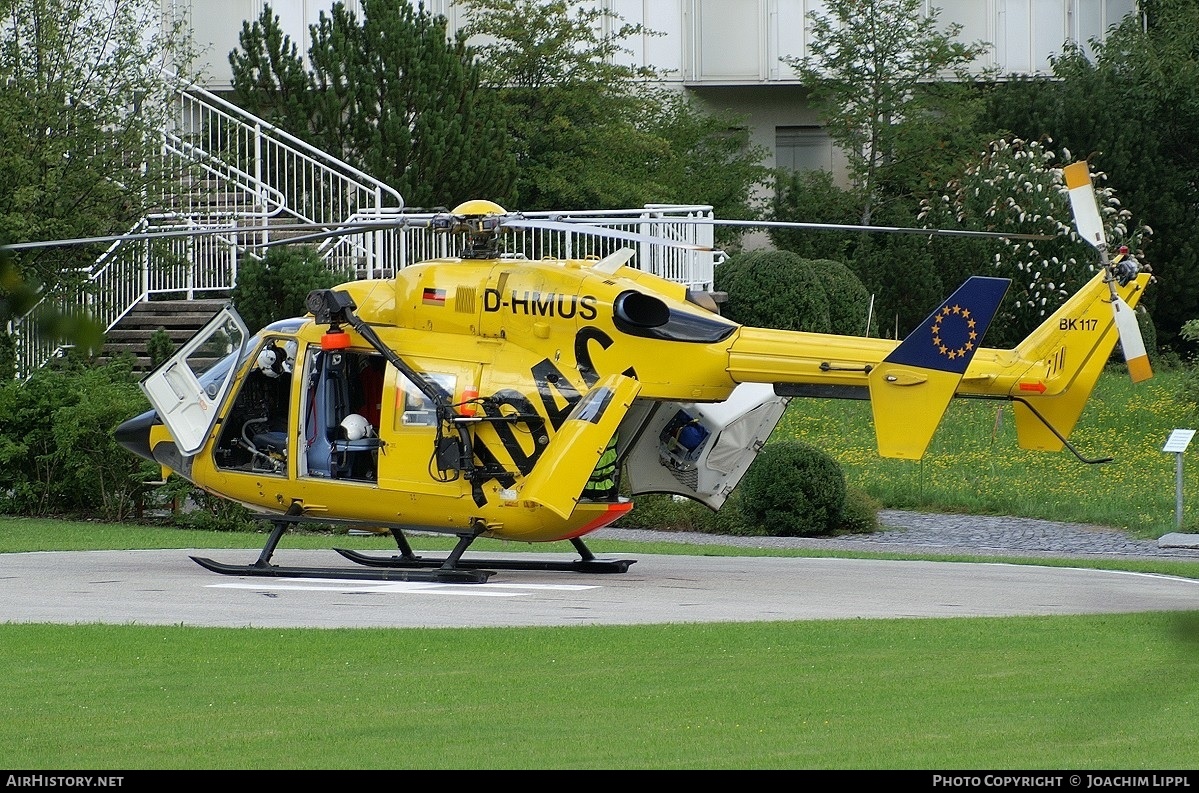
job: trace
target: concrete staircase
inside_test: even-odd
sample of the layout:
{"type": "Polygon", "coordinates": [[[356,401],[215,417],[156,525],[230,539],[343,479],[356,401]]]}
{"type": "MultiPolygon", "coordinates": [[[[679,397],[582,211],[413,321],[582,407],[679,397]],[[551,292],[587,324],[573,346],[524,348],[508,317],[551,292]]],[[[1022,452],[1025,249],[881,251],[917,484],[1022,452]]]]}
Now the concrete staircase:
{"type": "Polygon", "coordinates": [[[148,372],[152,367],[148,344],[152,335],[160,329],[167,332],[176,350],[215,315],[228,302],[223,297],[188,300],[156,300],[140,302],[106,334],[106,342],[100,357],[106,359],[114,357],[124,352],[132,353],[136,360],[136,371],[148,372]]]}

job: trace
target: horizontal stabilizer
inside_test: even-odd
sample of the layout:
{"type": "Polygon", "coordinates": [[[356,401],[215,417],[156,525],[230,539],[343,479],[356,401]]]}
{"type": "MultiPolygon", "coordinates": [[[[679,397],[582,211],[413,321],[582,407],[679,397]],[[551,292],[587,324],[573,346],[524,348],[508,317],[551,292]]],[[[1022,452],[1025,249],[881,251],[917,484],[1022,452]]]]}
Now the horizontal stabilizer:
{"type": "Polygon", "coordinates": [[[881,456],[916,460],[922,457],[941,419],[1001,302],[1010,284],[1010,279],[976,276],[969,279],[895,348],[869,375],[868,380],[878,448],[881,456]]]}

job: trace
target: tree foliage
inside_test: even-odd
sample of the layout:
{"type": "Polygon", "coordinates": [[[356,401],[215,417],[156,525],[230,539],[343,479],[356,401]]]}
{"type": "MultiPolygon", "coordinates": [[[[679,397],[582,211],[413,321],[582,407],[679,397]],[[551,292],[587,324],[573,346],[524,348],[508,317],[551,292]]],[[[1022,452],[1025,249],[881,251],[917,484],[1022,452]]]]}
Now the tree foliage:
{"type": "MultiPolygon", "coordinates": [[[[84,0],[9,0],[0,7],[0,151],[0,238],[12,241],[99,236],[121,231],[143,215],[147,206],[160,194],[166,177],[159,155],[166,108],[163,68],[186,69],[191,55],[177,27],[163,20],[159,3],[148,0],[113,0],[100,4],[84,0]]],[[[76,277],[104,250],[93,247],[44,249],[14,256],[16,268],[25,281],[51,287],[76,277]]]]}
{"type": "Polygon", "coordinates": [[[251,330],[258,330],[278,320],[305,315],[307,311],[306,298],[312,290],[330,288],[349,279],[349,275],[332,271],[313,248],[305,246],[271,248],[261,260],[250,259],[240,268],[238,281],[230,296],[239,314],[251,330]]]}
{"type": "MultiPolygon", "coordinates": [[[[917,236],[827,229],[775,228],[769,230],[770,239],[777,247],[811,259],[833,259],[844,263],[857,277],[869,296],[872,334],[901,337],[918,324],[944,297],[944,282],[929,249],[939,244],[917,236]]],[[[830,173],[806,171],[781,175],[773,201],[771,216],[773,220],[839,225],[858,225],[862,197],[860,189],[837,187],[830,173]]],[[[918,226],[914,210],[901,200],[878,206],[874,220],[884,226],[907,227],[918,226]]],[[[855,325],[855,333],[862,333],[863,325],[855,325]]]]}
{"type": "Polygon", "coordinates": [[[925,15],[925,0],[826,0],[824,13],[810,11],[809,53],[804,57],[784,57],[811,90],[811,101],[823,117],[829,135],[846,154],[851,175],[863,201],[858,222],[871,224],[875,205],[887,195],[919,194],[926,185],[942,183],[961,152],[976,150],[972,128],[975,113],[969,85],[974,81],[968,67],[987,49],[982,41],[969,44],[956,41],[961,25],[942,26],[935,6],[925,15]]]}
{"type": "Polygon", "coordinates": [[[1070,45],[1053,62],[1054,79],[1014,79],[996,86],[989,97],[986,124],[1028,140],[1052,138],[1057,145],[1091,162],[1093,169],[1107,173],[1107,183],[1118,192],[1126,209],[1153,228],[1152,244],[1145,247],[1145,257],[1162,284],[1146,296],[1161,344],[1186,348],[1189,343],[1178,334],[1183,323],[1199,314],[1199,5],[1187,0],[1156,0],[1142,4],[1148,24],[1135,14],[1110,31],[1103,42],[1090,42],[1093,55],[1070,45]],[[1168,289],[1168,301],[1154,294],[1168,289]]]}
{"type": "Polygon", "coordinates": [[[461,0],[468,15],[463,31],[478,38],[488,84],[496,88],[510,109],[509,132],[515,144],[519,166],[518,195],[524,209],[595,209],[628,207],[652,203],[712,204],[723,218],[749,217],[751,187],[769,177],[761,163],[766,153],[751,145],[742,120],[727,113],[700,110],[682,95],[651,87],[647,82],[658,75],[652,67],[627,66],[622,42],[633,36],[656,35],[642,26],[628,23],[608,6],[558,0],[461,0]]]}
{"type": "MultiPolygon", "coordinates": [[[[987,339],[988,346],[1007,346],[1015,344],[1049,316],[1074,292],[1098,272],[1099,255],[1075,230],[1070,201],[1060,168],[1073,159],[1069,150],[1059,152],[1042,142],[1008,138],[996,141],[959,178],[951,181],[942,195],[925,203],[920,218],[925,225],[939,228],[1036,233],[1052,237],[1046,240],[989,240],[961,239],[929,246],[944,277],[954,286],[972,275],[993,275],[1013,280],[987,339]]],[[[1123,245],[1140,259],[1151,229],[1134,223],[1131,212],[1123,207],[1103,173],[1091,173],[1096,197],[1105,226],[1105,235],[1113,254],[1123,245]]]]}
{"type": "Polygon", "coordinates": [[[234,89],[240,105],[398,189],[409,206],[453,206],[471,198],[483,197],[503,203],[514,198],[515,159],[510,149],[505,108],[494,91],[480,86],[481,70],[463,32],[449,37],[446,18],[428,13],[422,3],[362,0],[362,20],[339,1],[310,28],[309,67],[305,65],[296,45],[283,31],[269,4],[255,22],[243,24],[239,49],[230,53],[234,89]]]}
{"type": "MultiPolygon", "coordinates": [[[[0,157],[0,242],[71,238],[106,235],[124,231],[162,197],[173,176],[160,156],[167,109],[165,67],[185,74],[192,55],[178,25],[163,19],[160,4],[151,0],[113,0],[100,4],[84,0],[7,0],[0,8],[0,157]]],[[[0,256],[0,322],[19,318],[42,297],[79,288],[103,246],[48,248],[0,256]]],[[[62,338],[78,346],[96,349],[102,342],[102,329],[82,315],[45,311],[39,331],[44,338],[62,338]]],[[[0,371],[6,379],[13,374],[12,339],[6,337],[0,347],[0,371]]]]}

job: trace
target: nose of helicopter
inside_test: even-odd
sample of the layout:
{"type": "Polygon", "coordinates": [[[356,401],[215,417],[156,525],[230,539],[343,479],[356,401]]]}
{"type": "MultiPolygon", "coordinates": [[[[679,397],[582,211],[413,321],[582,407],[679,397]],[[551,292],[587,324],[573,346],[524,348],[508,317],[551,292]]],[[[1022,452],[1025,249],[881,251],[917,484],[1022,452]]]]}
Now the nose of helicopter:
{"type": "Polygon", "coordinates": [[[154,460],[150,444],[150,428],[159,422],[156,411],[152,409],[124,422],[115,429],[114,436],[118,443],[135,454],[148,460],[154,460]]]}

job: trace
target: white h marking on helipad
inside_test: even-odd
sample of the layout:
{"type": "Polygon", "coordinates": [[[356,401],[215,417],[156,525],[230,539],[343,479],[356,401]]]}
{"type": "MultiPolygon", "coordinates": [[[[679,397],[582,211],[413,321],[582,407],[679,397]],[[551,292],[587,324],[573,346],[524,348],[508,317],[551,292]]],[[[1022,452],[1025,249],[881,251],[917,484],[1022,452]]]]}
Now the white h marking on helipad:
{"type": "Polygon", "coordinates": [[[600,587],[588,585],[516,584],[507,583],[483,584],[453,584],[431,582],[381,581],[366,581],[347,579],[326,579],[316,580],[280,578],[271,582],[253,581],[242,581],[204,585],[213,588],[222,588],[281,591],[317,591],[371,593],[432,594],[458,596],[497,597],[517,597],[533,591],[580,591],[600,587]]]}

